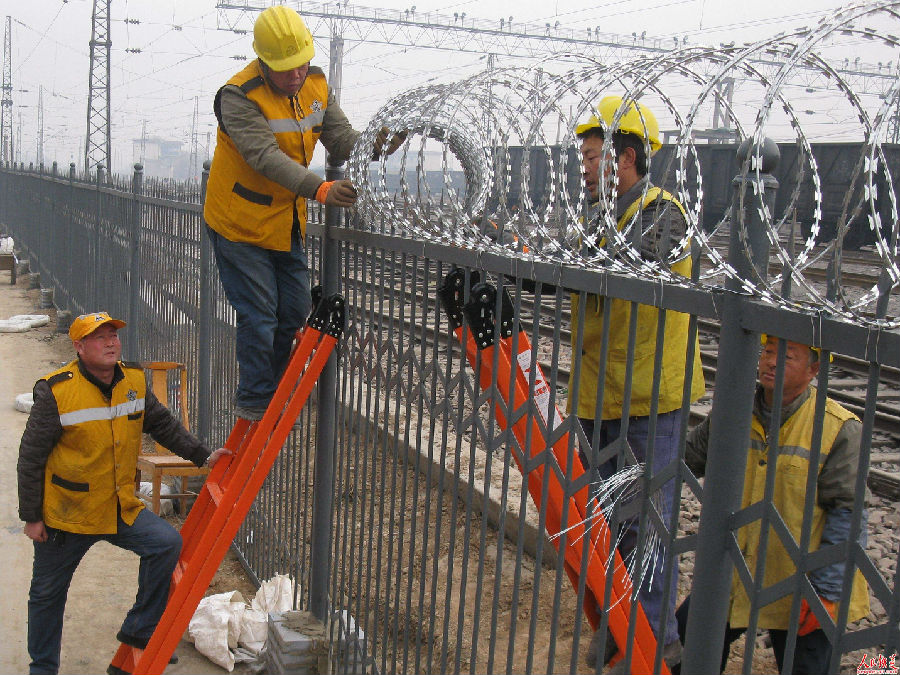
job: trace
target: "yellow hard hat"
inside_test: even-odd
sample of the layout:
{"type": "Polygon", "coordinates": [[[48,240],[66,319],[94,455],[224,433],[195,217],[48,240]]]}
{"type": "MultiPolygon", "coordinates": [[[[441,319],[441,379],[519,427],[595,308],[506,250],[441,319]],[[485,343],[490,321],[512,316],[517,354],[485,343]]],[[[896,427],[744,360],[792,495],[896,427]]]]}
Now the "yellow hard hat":
{"type": "Polygon", "coordinates": [[[254,34],[253,49],[260,59],[270,68],[275,71],[288,71],[310,62],[315,53],[312,35],[300,15],[292,9],[282,5],[270,6],[259,14],[254,25],[254,34]]]}
{"type": "MultiPolygon", "coordinates": [[[[765,333],[760,333],[760,342],[763,347],[765,347],[769,339],[777,340],[781,339],[776,336],[770,336],[765,333]]],[[[810,349],[817,354],[818,357],[821,357],[821,353],[820,349],[814,346],[810,345],[806,345],[810,349]]],[[[829,354],[829,361],[833,362],[834,359],[833,354],[829,354]]]]}
{"type": "MultiPolygon", "coordinates": [[[[652,153],[656,152],[662,145],[659,139],[659,127],[656,118],[648,108],[634,101],[629,101],[627,109],[619,120],[617,131],[636,135],[640,138],[648,141],[652,153]]],[[[607,96],[602,99],[597,107],[597,114],[593,114],[587,122],[580,124],[576,127],[576,135],[580,135],[593,128],[602,128],[601,119],[607,128],[612,126],[617,112],[624,104],[622,98],[618,96],[607,96]]]]}

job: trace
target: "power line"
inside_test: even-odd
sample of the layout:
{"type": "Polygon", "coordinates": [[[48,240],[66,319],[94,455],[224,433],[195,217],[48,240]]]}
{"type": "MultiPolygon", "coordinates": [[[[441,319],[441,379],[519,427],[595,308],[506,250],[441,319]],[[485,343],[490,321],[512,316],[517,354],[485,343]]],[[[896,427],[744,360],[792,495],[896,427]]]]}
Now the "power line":
{"type": "MultiPolygon", "coordinates": [[[[378,8],[336,3],[292,0],[289,4],[302,14],[314,35],[325,38],[338,36],[342,39],[441,50],[496,54],[533,59],[546,57],[548,53],[575,53],[588,55],[602,62],[620,61],[638,54],[661,54],[673,51],[663,39],[634,34],[627,36],[601,31],[598,24],[594,29],[576,30],[563,26],[516,21],[514,16],[493,21],[470,17],[458,12],[448,15],[435,12],[415,13],[415,7],[404,10],[378,8]]],[[[244,20],[269,6],[268,0],[220,0],[216,5],[223,28],[241,34],[246,33],[244,20]],[[234,21],[225,10],[238,10],[242,13],[234,21]]],[[[878,72],[864,67],[844,68],[834,67],[841,75],[851,79],[855,92],[886,94],[896,78],[894,74],[878,72]]],[[[800,81],[827,86],[820,71],[801,64],[794,71],[800,81]]],[[[780,61],[762,55],[750,61],[754,66],[771,69],[783,66],[780,61]]],[[[687,0],[663,0],[666,5],[682,4],[687,0]]],[[[636,9],[617,12],[616,16],[642,10],[636,9]]]]}

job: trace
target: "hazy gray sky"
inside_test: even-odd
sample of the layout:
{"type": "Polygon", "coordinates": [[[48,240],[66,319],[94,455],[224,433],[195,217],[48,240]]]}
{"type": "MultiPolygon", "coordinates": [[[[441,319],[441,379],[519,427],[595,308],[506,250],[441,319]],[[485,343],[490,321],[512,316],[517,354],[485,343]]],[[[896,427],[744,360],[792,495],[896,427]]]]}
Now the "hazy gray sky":
{"type": "MultiPolygon", "coordinates": [[[[132,161],[132,142],[146,128],[147,136],[179,140],[189,148],[195,100],[199,107],[198,136],[203,156],[208,132],[214,137],[213,96],[218,87],[252,57],[251,36],[221,29],[239,20],[241,11],[217,10],[215,0],[111,0],[113,170],[124,170],[132,161]]],[[[471,0],[450,4],[434,0],[388,0],[361,5],[404,11],[415,7],[414,17],[461,14],[492,22],[513,15],[514,26],[526,21],[541,27],[548,23],[581,32],[591,27],[627,36],[644,33],[670,46],[674,37],[688,37],[690,45],[753,40],[815,22],[844,3],[827,0],[644,0],[603,0],[599,2],[521,0],[514,5],[498,0],[471,0]]],[[[17,132],[21,121],[22,159],[32,162],[36,153],[39,94],[43,88],[44,161],[81,164],[86,125],[92,0],[34,0],[27,2],[4,0],[1,16],[12,18],[13,129],[17,132]]],[[[430,80],[451,81],[485,67],[478,54],[407,48],[395,45],[361,43],[347,40],[341,103],[356,127],[363,128],[375,112],[393,96],[430,80]]],[[[835,59],[860,57],[862,63],[897,61],[897,55],[862,40],[836,45],[828,55],[835,59]]],[[[317,30],[317,54],[313,62],[328,71],[328,33],[317,30]]],[[[797,104],[815,106],[822,95],[810,92],[809,101],[797,104]]],[[[900,35],[900,26],[890,31],[900,35]]]]}

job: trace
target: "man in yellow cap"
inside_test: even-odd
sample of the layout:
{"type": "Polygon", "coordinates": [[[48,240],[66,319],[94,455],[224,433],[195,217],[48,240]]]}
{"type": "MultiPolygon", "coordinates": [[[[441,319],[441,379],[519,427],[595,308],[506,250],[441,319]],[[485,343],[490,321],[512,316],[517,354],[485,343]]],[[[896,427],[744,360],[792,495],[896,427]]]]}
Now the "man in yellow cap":
{"type": "Polygon", "coordinates": [[[79,563],[90,547],[101,539],[140,555],[139,587],[135,604],[128,613],[116,638],[137,648],[145,648],[167,603],[170,579],[182,548],[179,532],[145,507],[135,494],[134,481],[143,432],[197,466],[213,466],[228,450],[221,448],[211,453],[203,443],[187,431],[149,389],[142,368],[120,361],[121,347],[117,331],[126,324],[102,311],[75,318],[69,331],[78,358],[37,381],[34,388],[34,404],[22,438],[17,468],[20,518],[25,522],[24,532],[34,543],[33,573],[28,605],[28,644],[31,674],[58,673],[62,630],[68,586],[79,563]]]}
{"type": "MultiPolygon", "coordinates": [[[[819,351],[806,345],[790,341],[786,344],[773,504],[796,542],[801,540],[815,422],[816,388],[811,385],[819,370],[819,351]]],[[[825,406],[809,546],[809,551],[848,541],[859,461],[861,425],[857,417],[829,398],[825,406]]],[[[759,381],[756,392],[741,509],[764,500],[770,446],[775,440],[770,432],[776,382],[778,339],[764,334],[758,369],[759,381]]],[[[806,598],[802,599],[792,671],[793,675],[825,673],[828,669],[832,648],[806,598]]],[[[756,628],[769,630],[779,671],[783,666],[793,595],[785,595],[760,608],[756,628]]],[[[837,602],[841,599],[845,566],[843,560],[808,571],[807,578],[832,618],[836,617],[837,602]]],[[[721,665],[724,671],[731,643],[741,636],[749,624],[750,602],[742,583],[734,576],[729,617],[721,665]]],[[[797,572],[796,568],[776,532],[770,529],[764,572],[763,588],[769,588],[797,572]]],[[[707,418],[688,434],[685,461],[697,477],[704,476],[710,426],[707,418]]],[[[738,530],[738,543],[752,576],[756,571],[760,531],[759,520],[738,530]]],[[[862,575],[857,569],[849,596],[848,622],[865,617],[869,608],[867,588],[862,575]]],[[[678,609],[679,632],[684,640],[690,597],[678,609]]],[[[865,521],[860,535],[865,546],[865,521]]]]}
{"type": "MultiPolygon", "coordinates": [[[[326,205],[347,208],[356,203],[356,190],[348,180],[326,181],[308,170],[317,142],[324,146],[335,164],[346,160],[359,136],[335,100],[322,70],[309,64],[315,53],[312,35],[296,11],[278,4],[262,11],[255,22],[253,47],[258,57],[231,78],[215,95],[214,109],[218,122],[217,143],[209,175],[204,212],[224,291],[237,314],[236,348],[240,379],[235,397],[237,415],[246,419],[260,420],[288,361],[294,334],[310,313],[310,276],[305,248],[306,199],[314,199],[326,205]]],[[[396,134],[387,147],[386,130],[376,139],[375,158],[383,148],[389,155],[403,140],[396,134]]]]}
{"type": "MultiPolygon", "coordinates": [[[[629,360],[629,336],[633,305],[630,301],[574,292],[572,296],[572,345],[574,353],[579,335],[582,342],[580,386],[577,401],[569,401],[570,412],[576,413],[591,444],[597,436],[596,457],[581,450],[581,459],[587,471],[596,471],[600,479],[609,479],[618,469],[616,443],[623,435],[637,462],[646,463],[653,476],[678,461],[690,315],[666,310],[658,393],[654,401],[654,369],[658,342],[659,308],[641,304],[637,306],[636,346],[629,360]],[[601,362],[605,303],[611,303],[606,362],[601,362]],[[602,406],[597,417],[599,388],[602,392],[602,406]],[[580,328],[581,302],[584,306],[584,325],[580,328]],[[626,382],[631,375],[631,387],[626,401],[626,382]],[[649,417],[655,403],[656,419],[649,417]],[[653,447],[652,467],[648,448],[653,447]]],[[[605,180],[615,194],[615,215],[620,232],[636,217],[634,247],[642,260],[658,263],[683,276],[690,277],[692,265],[688,249],[679,253],[678,245],[687,230],[683,207],[667,192],[651,184],[648,176],[649,157],[661,147],[657,119],[645,105],[610,95],[601,100],[594,115],[575,129],[581,145],[583,179],[591,201],[597,203],[601,196],[601,185],[605,180]],[[612,157],[605,152],[604,139],[611,132],[612,157]]],[[[670,667],[680,662],[681,649],[675,617],[677,582],[677,557],[666,575],[666,555],[656,555],[642,578],[632,579],[639,587],[639,598],[652,630],[664,646],[663,657],[670,667]],[[667,581],[671,591],[664,595],[667,581]]],[[[586,662],[593,668],[602,655],[604,665],[614,657],[617,648],[609,634],[605,637],[597,630],[588,649],[586,662]],[[605,644],[604,654],[600,655],[600,644],[605,644]]],[[[625,560],[637,554],[639,525],[637,518],[624,521],[617,547],[625,560]]],[[[702,396],[705,390],[697,336],[688,397],[692,403],[702,396]]],[[[669,523],[675,499],[674,481],[668,481],[655,494],[663,523],[669,523]]],[[[624,661],[619,661],[610,672],[624,671],[624,661]]]]}

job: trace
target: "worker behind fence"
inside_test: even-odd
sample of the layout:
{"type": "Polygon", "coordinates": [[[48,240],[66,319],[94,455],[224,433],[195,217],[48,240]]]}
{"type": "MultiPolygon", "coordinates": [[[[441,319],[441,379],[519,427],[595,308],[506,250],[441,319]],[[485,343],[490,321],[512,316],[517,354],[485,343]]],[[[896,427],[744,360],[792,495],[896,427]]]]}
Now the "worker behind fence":
{"type": "MultiPolygon", "coordinates": [[[[295,333],[311,312],[310,278],[305,243],[307,215],[306,200],[314,198],[325,206],[352,207],[358,193],[348,180],[325,181],[308,169],[317,142],[321,142],[335,164],[346,160],[359,136],[337,103],[321,69],[309,64],[315,53],[312,35],[296,11],[278,4],[262,11],[255,22],[253,48],[259,58],[234,75],[216,94],[213,108],[218,122],[217,143],[210,170],[204,212],[224,292],[237,313],[236,351],[239,368],[239,382],[235,398],[237,416],[252,420],[261,419],[288,361],[295,333]]],[[[373,157],[377,159],[383,147],[389,155],[403,142],[403,134],[394,135],[388,147],[385,128],[377,137],[373,157]]]]}
{"type": "MultiPolygon", "coordinates": [[[[619,469],[614,442],[624,434],[637,462],[646,462],[651,441],[653,448],[652,475],[678,461],[685,373],[690,372],[690,401],[700,399],[705,390],[696,335],[694,339],[695,355],[690,369],[686,368],[690,315],[667,310],[662,347],[663,351],[656,419],[651,419],[659,310],[649,305],[637,305],[637,339],[633,359],[629,362],[629,330],[632,302],[588,294],[572,294],[572,339],[574,352],[580,331],[582,340],[580,385],[577,401],[569,403],[581,422],[589,441],[598,435],[597,455],[589,458],[582,452],[585,469],[598,471],[601,478],[608,478],[619,469]],[[609,342],[606,363],[601,363],[605,303],[610,303],[609,342]],[[630,398],[626,401],[626,379],[631,372],[630,398]],[[579,328],[580,304],[584,303],[584,326],[579,328]],[[602,387],[602,409],[598,411],[598,382],[602,387]]],[[[683,207],[667,192],[651,184],[648,174],[648,146],[651,154],[660,148],[658,123],[648,107],[610,95],[600,101],[596,114],[575,129],[581,144],[583,178],[592,201],[599,201],[602,181],[613,183],[617,226],[620,231],[636,216],[639,240],[635,247],[643,258],[663,264],[677,274],[690,277],[692,262],[687,252],[672,260],[687,229],[683,207]],[[612,140],[613,157],[604,157],[604,137],[607,129],[613,129],[612,140]],[[616,113],[622,111],[615,128],[616,113]]],[[[655,635],[664,643],[663,658],[669,666],[680,662],[681,647],[676,624],[677,560],[670,560],[669,576],[670,594],[664,594],[667,579],[665,555],[657,555],[639,585],[639,599],[655,635]]],[[[617,649],[610,635],[596,631],[588,649],[587,663],[596,668],[601,644],[605,644],[602,664],[612,661],[617,649]]],[[[633,519],[625,521],[618,548],[624,559],[636,551],[639,523],[633,519]]],[[[668,481],[654,496],[664,522],[669,522],[674,502],[674,481],[668,481]]],[[[624,661],[618,662],[610,672],[624,672],[624,661]]],[[[602,211],[594,224],[598,229],[602,211]]]]}
{"type": "Polygon", "coordinates": [[[228,450],[221,448],[211,453],[201,441],[188,432],[147,387],[143,368],[120,361],[121,347],[117,331],[126,324],[104,312],[82,315],[72,322],[69,333],[78,358],[37,381],[34,388],[34,404],[21,441],[18,468],[19,517],[25,522],[24,532],[34,543],[33,573],[28,602],[28,649],[31,659],[30,674],[56,674],[59,668],[64,612],[69,585],[78,564],[93,544],[102,540],[140,555],[139,585],[135,603],[128,612],[116,639],[140,649],[145,647],[166,606],[171,576],[181,551],[181,536],[172,526],[147,509],[135,494],[136,465],[144,431],[159,443],[199,466],[213,466],[228,450]]]}
{"type": "MultiPolygon", "coordinates": [[[[806,485],[818,422],[815,413],[817,389],[811,384],[820,369],[819,350],[796,342],[786,342],[779,430],[771,431],[778,350],[778,339],[763,335],[763,347],[758,366],[759,382],[754,400],[752,424],[741,509],[764,500],[768,471],[774,470],[773,504],[796,543],[801,541],[806,500],[813,499],[809,552],[827,545],[845,543],[849,539],[859,460],[861,425],[857,417],[830,398],[826,399],[814,493],[808,496],[806,485]],[[776,466],[768,467],[770,448],[778,442],[776,466]]],[[[832,647],[805,597],[801,602],[792,670],[793,675],[827,673],[832,647]]],[[[783,667],[793,596],[789,594],[759,608],[757,628],[768,630],[780,673],[783,667]]],[[[833,620],[842,596],[845,562],[837,562],[808,571],[806,577],[833,620]]],[[[731,644],[743,634],[750,621],[751,603],[745,587],[734,574],[721,666],[724,671],[731,644]]],[[[768,588],[798,572],[776,530],[770,527],[761,588],[768,588]]],[[[708,418],[688,433],[685,461],[698,478],[705,473],[710,422],[708,418]]],[[[756,575],[760,541],[760,524],[758,520],[738,530],[738,544],[752,576],[756,575]]],[[[849,592],[843,596],[849,601],[848,622],[856,621],[868,614],[869,606],[867,585],[857,569],[849,592]]],[[[684,641],[691,596],[678,608],[679,632],[684,641]]],[[[860,542],[865,547],[866,527],[864,511],[860,542]]]]}

